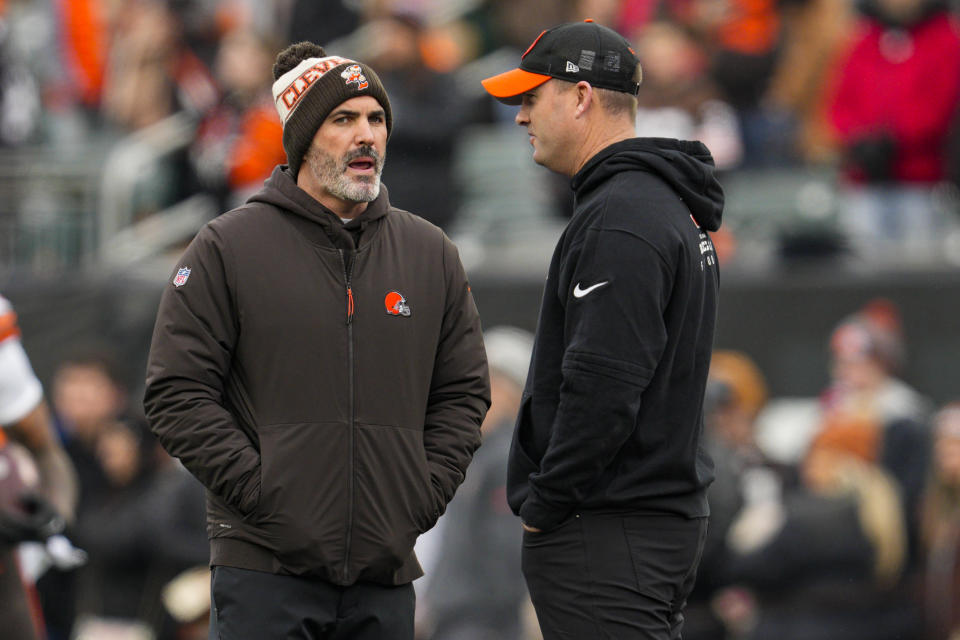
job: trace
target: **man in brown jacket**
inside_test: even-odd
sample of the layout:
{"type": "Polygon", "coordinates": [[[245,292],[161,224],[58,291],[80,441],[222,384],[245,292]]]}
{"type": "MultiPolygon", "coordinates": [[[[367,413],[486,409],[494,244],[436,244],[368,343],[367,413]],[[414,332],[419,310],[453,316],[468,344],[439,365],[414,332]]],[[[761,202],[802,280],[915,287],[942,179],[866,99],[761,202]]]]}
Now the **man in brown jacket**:
{"type": "Polygon", "coordinates": [[[211,638],[290,638],[413,639],[414,596],[411,581],[423,573],[412,550],[417,535],[431,528],[455,492],[479,443],[479,427],[489,404],[489,382],[478,314],[456,249],[442,231],[414,215],[392,207],[379,178],[392,121],[389,100],[376,74],[366,64],[326,54],[318,45],[300,43],[280,52],[274,70],[273,94],[284,126],[283,141],[289,165],[277,167],[262,189],[243,206],[219,217],[202,229],[183,255],[161,301],[148,364],[145,407],[152,429],[163,443],[207,488],[212,574],[211,638]]]}

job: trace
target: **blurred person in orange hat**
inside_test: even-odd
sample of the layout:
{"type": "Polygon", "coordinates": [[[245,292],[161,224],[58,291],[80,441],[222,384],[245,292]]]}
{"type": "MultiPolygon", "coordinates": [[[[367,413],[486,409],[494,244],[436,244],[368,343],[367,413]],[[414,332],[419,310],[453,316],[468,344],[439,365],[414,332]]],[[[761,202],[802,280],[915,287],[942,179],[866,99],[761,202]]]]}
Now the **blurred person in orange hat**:
{"type": "Polygon", "coordinates": [[[696,585],[689,599],[685,614],[684,637],[690,640],[712,640],[726,636],[726,625],[736,624],[726,619],[734,616],[728,604],[730,594],[724,590],[724,566],[729,552],[726,541],[731,527],[739,517],[741,527],[748,527],[756,534],[779,526],[782,516],[782,488],[792,479],[790,474],[768,460],[757,444],[754,435],[756,418],[766,404],[768,396],[766,380],[756,363],[745,353],[732,350],[716,350],[712,355],[704,403],[705,444],[714,462],[715,479],[707,493],[710,509],[710,521],[696,585]],[[727,598],[719,606],[716,601],[721,594],[727,598]],[[751,514],[749,519],[741,515],[748,510],[751,514]],[[718,607],[722,608],[722,616],[718,614],[718,607]]]}
{"type": "Polygon", "coordinates": [[[824,424],[811,443],[802,464],[803,477],[808,486],[814,490],[827,492],[840,482],[844,471],[844,464],[848,461],[858,460],[865,463],[874,464],[878,461],[881,435],[879,426],[875,422],[847,420],[824,424]]]}
{"type": "Polygon", "coordinates": [[[730,350],[718,350],[712,355],[708,384],[714,397],[713,407],[716,416],[713,429],[722,439],[736,449],[746,452],[753,451],[756,446],[753,434],[753,423],[766,404],[768,397],[768,390],[764,376],[754,361],[744,353],[730,350]]]}
{"type": "Polygon", "coordinates": [[[906,345],[898,307],[886,299],[874,299],[865,304],[861,309],[842,319],[830,336],[831,384],[821,395],[821,429],[841,430],[846,427],[856,429],[868,424],[876,433],[876,460],[895,477],[900,486],[908,515],[912,552],[916,551],[918,521],[915,515],[923,488],[929,455],[929,431],[927,424],[930,412],[930,402],[923,395],[900,378],[906,355],[906,345]]]}
{"type": "Polygon", "coordinates": [[[897,481],[879,464],[880,428],[867,422],[826,425],[811,443],[799,469],[802,485],[784,493],[781,512],[774,522],[761,529],[747,508],[739,514],[726,537],[729,553],[723,566],[725,583],[748,589],[755,600],[754,617],[742,632],[751,640],[797,640],[808,638],[895,640],[913,636],[919,624],[917,607],[905,577],[909,560],[907,520],[897,481]]]}
{"type": "Polygon", "coordinates": [[[716,350],[712,356],[704,406],[707,445],[715,464],[716,480],[707,493],[711,508],[711,530],[707,536],[723,536],[730,523],[732,511],[736,511],[753,502],[761,502],[775,506],[780,503],[783,483],[790,481],[790,473],[768,457],[758,444],[755,435],[757,417],[767,403],[768,391],[765,378],[755,362],[743,352],[730,350],[716,350]]]}

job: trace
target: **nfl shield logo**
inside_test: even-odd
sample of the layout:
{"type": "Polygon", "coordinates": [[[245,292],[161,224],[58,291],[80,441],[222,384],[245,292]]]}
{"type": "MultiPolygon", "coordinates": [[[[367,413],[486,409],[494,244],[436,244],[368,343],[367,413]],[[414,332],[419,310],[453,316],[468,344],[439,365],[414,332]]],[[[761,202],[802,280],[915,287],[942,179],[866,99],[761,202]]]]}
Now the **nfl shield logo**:
{"type": "Polygon", "coordinates": [[[187,281],[191,272],[191,269],[187,267],[181,267],[178,271],[174,279],[173,280],[173,284],[177,287],[184,285],[187,281]]]}

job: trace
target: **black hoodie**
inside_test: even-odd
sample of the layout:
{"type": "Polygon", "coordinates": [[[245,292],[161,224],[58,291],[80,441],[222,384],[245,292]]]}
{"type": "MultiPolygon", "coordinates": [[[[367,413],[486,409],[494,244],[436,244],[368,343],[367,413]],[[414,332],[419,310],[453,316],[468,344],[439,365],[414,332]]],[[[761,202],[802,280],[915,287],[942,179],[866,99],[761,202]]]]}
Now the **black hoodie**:
{"type": "Polygon", "coordinates": [[[576,210],[557,246],[549,269],[530,369],[511,449],[508,477],[508,499],[513,510],[528,524],[549,531],[575,512],[592,510],[678,514],[689,518],[709,515],[704,491],[712,480],[712,464],[701,445],[703,395],[710,361],[717,306],[719,276],[714,248],[707,232],[720,227],[723,197],[708,149],[698,142],[642,138],[615,143],[594,156],[572,179],[576,210]]]}

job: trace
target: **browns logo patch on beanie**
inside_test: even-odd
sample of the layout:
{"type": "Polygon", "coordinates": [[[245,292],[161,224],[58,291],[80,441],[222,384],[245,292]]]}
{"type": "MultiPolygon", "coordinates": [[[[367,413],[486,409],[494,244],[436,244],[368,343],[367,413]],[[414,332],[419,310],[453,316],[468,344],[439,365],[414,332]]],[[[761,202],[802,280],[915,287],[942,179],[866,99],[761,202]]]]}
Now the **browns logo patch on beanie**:
{"type": "Polygon", "coordinates": [[[366,95],[375,97],[384,110],[388,137],[392,128],[392,112],[387,94],[379,78],[371,68],[363,63],[337,56],[309,57],[276,79],[272,87],[276,107],[283,125],[283,143],[291,173],[296,178],[303,158],[319,128],[333,109],[351,98],[366,95]]]}

